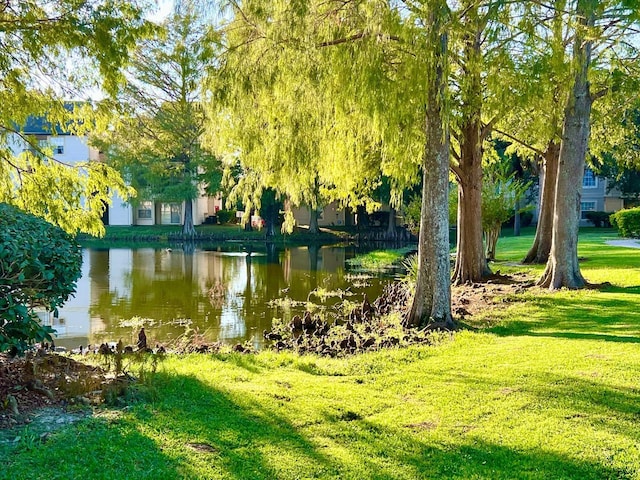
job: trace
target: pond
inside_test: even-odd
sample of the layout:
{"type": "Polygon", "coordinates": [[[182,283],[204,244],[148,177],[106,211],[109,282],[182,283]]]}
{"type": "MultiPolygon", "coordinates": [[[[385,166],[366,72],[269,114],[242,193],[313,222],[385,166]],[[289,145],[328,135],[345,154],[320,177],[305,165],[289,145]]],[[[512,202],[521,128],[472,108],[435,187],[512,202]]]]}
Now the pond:
{"type": "Polygon", "coordinates": [[[365,292],[370,301],[377,297],[394,272],[372,276],[352,271],[346,261],[358,252],[354,246],[310,246],[281,248],[274,245],[242,245],[229,242],[223,246],[190,249],[174,248],[137,248],[83,249],[82,277],[78,282],[76,294],[59,311],[58,316],[49,315],[43,320],[57,330],[56,344],[69,348],[122,339],[125,344],[134,344],[140,327],[144,325],[150,346],[160,343],[169,345],[192,328],[207,340],[233,344],[249,340],[258,350],[264,343],[262,332],[270,329],[274,317],[289,321],[294,314],[304,311],[307,301],[318,304],[320,308],[334,308],[342,301],[362,302],[365,292]]]}

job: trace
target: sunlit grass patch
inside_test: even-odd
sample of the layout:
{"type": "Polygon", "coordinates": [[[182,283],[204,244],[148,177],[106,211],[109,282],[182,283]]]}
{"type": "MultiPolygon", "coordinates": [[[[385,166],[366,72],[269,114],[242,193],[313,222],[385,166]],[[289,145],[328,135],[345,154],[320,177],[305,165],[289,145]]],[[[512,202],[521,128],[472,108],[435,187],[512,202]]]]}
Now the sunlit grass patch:
{"type": "MultiPolygon", "coordinates": [[[[156,393],[150,401],[133,404],[114,419],[96,418],[64,429],[48,437],[47,444],[28,438],[28,448],[7,454],[0,448],[0,478],[49,478],[356,479],[373,478],[396,479],[640,479],[640,389],[640,318],[637,314],[640,288],[640,251],[608,246],[604,243],[613,233],[592,230],[580,235],[579,251],[583,272],[589,283],[610,283],[595,289],[552,292],[534,287],[506,292],[475,319],[478,330],[457,332],[431,344],[389,349],[336,359],[269,350],[258,354],[223,353],[212,355],[168,356],[149,379],[156,393]],[[51,467],[52,458],[64,459],[51,467]]],[[[502,237],[497,251],[501,264],[516,270],[533,237],[502,237]]],[[[532,268],[532,279],[543,267],[532,268]]]]}
{"type": "Polygon", "coordinates": [[[400,262],[406,255],[408,253],[415,250],[415,247],[411,246],[397,249],[378,250],[356,256],[355,258],[349,259],[347,261],[351,268],[367,271],[371,271],[384,270],[400,263],[400,262]]]}

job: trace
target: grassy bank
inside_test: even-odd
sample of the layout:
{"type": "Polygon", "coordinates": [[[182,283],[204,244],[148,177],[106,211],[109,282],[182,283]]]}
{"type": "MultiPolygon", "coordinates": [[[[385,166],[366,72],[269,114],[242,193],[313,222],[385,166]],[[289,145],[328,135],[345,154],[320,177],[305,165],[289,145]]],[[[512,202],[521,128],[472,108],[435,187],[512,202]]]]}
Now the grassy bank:
{"type": "Polygon", "coordinates": [[[413,245],[405,247],[392,249],[376,250],[364,254],[360,254],[353,258],[346,260],[353,270],[378,271],[388,269],[401,264],[402,261],[408,254],[417,250],[417,246],[413,245]]]}
{"type": "MultiPolygon", "coordinates": [[[[480,330],[459,333],[434,347],[416,347],[378,352],[342,359],[328,359],[267,352],[255,355],[169,357],[162,363],[147,392],[148,401],[134,404],[125,410],[105,413],[51,434],[45,444],[26,435],[13,448],[0,447],[0,478],[92,478],[169,479],[176,478],[255,479],[321,478],[326,479],[635,479],[640,478],[640,387],[640,322],[636,313],[640,288],[640,251],[606,246],[604,242],[616,234],[592,229],[581,233],[580,248],[584,276],[591,282],[611,282],[601,290],[565,291],[553,294],[532,288],[497,299],[495,306],[470,321],[480,330]]],[[[522,257],[532,240],[531,236],[500,239],[494,271],[523,270],[513,263],[522,257]]],[[[540,266],[528,270],[539,274],[540,266]]]]}
{"type": "MultiPolygon", "coordinates": [[[[154,225],[152,226],[107,226],[105,236],[101,238],[92,237],[87,235],[80,235],[78,239],[82,245],[95,247],[108,246],[115,244],[123,246],[137,246],[142,245],[159,246],[166,245],[172,242],[182,242],[180,236],[181,226],[154,225]]],[[[259,241],[264,242],[266,239],[265,230],[258,230],[246,231],[239,225],[198,225],[196,229],[197,235],[195,240],[199,242],[246,241],[244,242],[259,241]]],[[[311,234],[305,229],[299,229],[290,234],[277,233],[273,241],[279,243],[308,244],[313,243],[330,243],[350,238],[350,232],[341,230],[335,230],[323,228],[318,235],[311,234]]]]}

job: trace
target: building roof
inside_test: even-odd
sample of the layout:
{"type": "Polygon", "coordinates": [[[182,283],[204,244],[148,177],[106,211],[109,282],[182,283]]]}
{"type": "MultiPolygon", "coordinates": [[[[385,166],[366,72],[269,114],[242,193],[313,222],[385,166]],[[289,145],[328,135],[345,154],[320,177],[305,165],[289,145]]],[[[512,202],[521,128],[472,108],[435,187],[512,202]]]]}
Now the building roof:
{"type": "MultiPolygon", "coordinates": [[[[28,135],[70,135],[69,131],[64,129],[59,125],[54,125],[44,116],[29,116],[25,124],[23,125],[15,125],[16,129],[28,135]]],[[[67,111],[72,112],[76,106],[84,104],[86,102],[76,102],[68,101],[64,103],[64,107],[67,111]]]]}

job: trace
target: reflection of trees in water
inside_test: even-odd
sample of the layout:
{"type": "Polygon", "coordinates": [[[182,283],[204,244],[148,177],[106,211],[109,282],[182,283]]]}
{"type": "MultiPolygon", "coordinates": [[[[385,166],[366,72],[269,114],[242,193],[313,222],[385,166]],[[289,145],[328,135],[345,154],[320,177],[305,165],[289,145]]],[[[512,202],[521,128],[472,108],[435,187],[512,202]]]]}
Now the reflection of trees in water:
{"type": "Polygon", "coordinates": [[[132,252],[130,269],[119,279],[114,279],[114,284],[110,286],[91,307],[92,316],[100,316],[106,324],[108,332],[117,330],[119,320],[127,320],[133,317],[149,318],[164,323],[163,334],[173,333],[174,335],[182,332],[182,326],[166,325],[175,319],[193,319],[198,317],[208,299],[194,279],[194,255],[186,255],[179,251],[155,250],[140,249],[132,252]]]}
{"type": "Polygon", "coordinates": [[[91,252],[89,274],[92,292],[97,291],[103,292],[91,300],[90,312],[92,317],[101,319],[106,325],[106,330],[127,339],[131,331],[117,328],[119,321],[134,317],[151,318],[163,324],[149,330],[150,340],[169,335],[175,337],[184,331],[183,327],[171,323],[173,319],[188,318],[202,332],[211,329],[213,339],[239,341],[252,336],[260,337],[263,329],[270,329],[273,316],[283,315],[266,305],[272,300],[285,296],[297,301],[306,301],[309,292],[319,286],[329,289],[344,288],[344,249],[320,247],[280,249],[274,244],[254,245],[249,252],[195,251],[191,253],[182,249],[162,250],[145,249],[120,251],[118,255],[107,252],[91,252]],[[214,286],[218,292],[214,302],[208,292],[214,286]]]}

